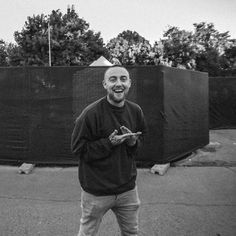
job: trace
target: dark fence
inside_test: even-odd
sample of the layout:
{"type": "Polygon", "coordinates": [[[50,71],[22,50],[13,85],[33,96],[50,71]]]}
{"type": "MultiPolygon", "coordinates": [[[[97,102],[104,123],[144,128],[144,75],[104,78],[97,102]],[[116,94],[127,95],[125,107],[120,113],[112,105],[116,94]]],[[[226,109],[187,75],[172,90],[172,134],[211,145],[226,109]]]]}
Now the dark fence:
{"type": "MultiPolygon", "coordinates": [[[[0,160],[37,163],[75,164],[78,160],[71,155],[70,146],[71,133],[74,125],[74,120],[87,105],[106,94],[102,86],[103,75],[106,67],[27,67],[23,68],[0,68],[0,160]]],[[[132,87],[129,94],[129,99],[137,103],[142,107],[148,123],[149,133],[144,147],[136,160],[144,163],[164,163],[175,160],[192,151],[209,143],[208,122],[208,77],[206,73],[197,72],[161,66],[155,67],[128,67],[132,81],[132,87]]]]}
{"type": "Polygon", "coordinates": [[[209,80],[209,102],[210,100],[209,113],[210,127],[211,129],[230,128],[236,128],[236,76],[232,77],[210,77],[209,80]]]}

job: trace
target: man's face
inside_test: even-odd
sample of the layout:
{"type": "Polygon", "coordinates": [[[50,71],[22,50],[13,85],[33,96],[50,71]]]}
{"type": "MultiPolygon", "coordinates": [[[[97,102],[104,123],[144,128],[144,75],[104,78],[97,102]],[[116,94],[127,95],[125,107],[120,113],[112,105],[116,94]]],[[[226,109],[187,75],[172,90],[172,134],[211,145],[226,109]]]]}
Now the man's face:
{"type": "Polygon", "coordinates": [[[103,84],[104,87],[107,91],[108,97],[110,100],[111,101],[115,103],[119,103],[124,101],[127,94],[131,85],[131,80],[130,80],[128,71],[124,68],[120,67],[114,67],[109,69],[108,69],[105,74],[103,84]]]}

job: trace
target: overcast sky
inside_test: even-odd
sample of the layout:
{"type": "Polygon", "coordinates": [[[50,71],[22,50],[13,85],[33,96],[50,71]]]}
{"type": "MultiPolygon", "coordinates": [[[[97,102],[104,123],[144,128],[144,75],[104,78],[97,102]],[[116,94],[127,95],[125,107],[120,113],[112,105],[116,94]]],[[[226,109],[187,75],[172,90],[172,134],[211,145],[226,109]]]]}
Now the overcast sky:
{"type": "Polygon", "coordinates": [[[90,24],[90,28],[96,32],[100,31],[105,43],[110,39],[115,37],[124,30],[131,30],[137,32],[151,42],[157,41],[162,37],[163,33],[168,27],[168,25],[180,27],[180,29],[193,30],[193,23],[198,23],[204,21],[210,23],[214,23],[216,29],[221,32],[229,31],[231,38],[236,38],[236,0],[0,0],[0,38],[8,42],[14,42],[13,31],[20,31],[24,25],[25,21],[27,20],[27,16],[31,16],[39,14],[50,14],[52,10],[60,9],[64,13],[66,13],[67,5],[74,5],[76,12],[90,24]]]}

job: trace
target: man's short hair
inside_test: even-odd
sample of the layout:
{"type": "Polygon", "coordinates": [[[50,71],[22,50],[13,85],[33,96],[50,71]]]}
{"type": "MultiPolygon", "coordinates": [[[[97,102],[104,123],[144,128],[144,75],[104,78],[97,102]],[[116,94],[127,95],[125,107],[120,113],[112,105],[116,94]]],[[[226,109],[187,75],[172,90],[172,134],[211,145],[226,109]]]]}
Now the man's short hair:
{"type": "Polygon", "coordinates": [[[116,64],[117,65],[113,65],[107,68],[104,73],[104,80],[106,76],[106,75],[110,69],[116,68],[116,67],[125,69],[127,72],[129,76],[129,72],[124,66],[116,64]]]}

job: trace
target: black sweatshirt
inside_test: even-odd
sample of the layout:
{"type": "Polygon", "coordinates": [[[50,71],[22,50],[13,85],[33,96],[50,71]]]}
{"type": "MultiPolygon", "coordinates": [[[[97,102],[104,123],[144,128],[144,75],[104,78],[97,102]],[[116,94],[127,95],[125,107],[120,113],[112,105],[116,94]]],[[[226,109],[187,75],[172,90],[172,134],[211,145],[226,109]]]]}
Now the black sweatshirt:
{"type": "Polygon", "coordinates": [[[124,107],[117,107],[110,104],[105,97],[104,97],[85,108],[81,114],[76,120],[74,129],[72,135],[71,147],[73,153],[79,158],[79,178],[82,189],[87,192],[96,195],[108,195],[119,194],[134,188],[136,179],[137,172],[134,157],[135,159],[137,148],[141,143],[146,132],[146,126],[142,110],[137,104],[126,100],[124,107]],[[114,147],[109,140],[109,135],[116,129],[121,135],[120,126],[125,126],[133,132],[141,131],[142,134],[137,141],[136,145],[132,147],[128,146],[125,142],[114,147]]]}

